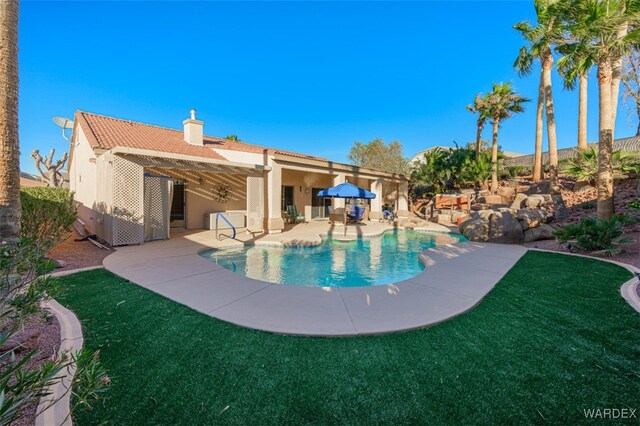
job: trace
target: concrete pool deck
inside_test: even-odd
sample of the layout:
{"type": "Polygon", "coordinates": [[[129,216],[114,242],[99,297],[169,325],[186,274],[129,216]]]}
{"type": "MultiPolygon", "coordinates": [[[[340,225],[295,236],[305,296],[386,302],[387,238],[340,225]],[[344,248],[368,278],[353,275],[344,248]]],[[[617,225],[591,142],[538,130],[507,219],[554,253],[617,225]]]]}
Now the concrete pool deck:
{"type": "MultiPolygon", "coordinates": [[[[521,246],[466,242],[453,245],[442,245],[422,252],[419,257],[426,267],[422,273],[402,282],[376,286],[347,288],[290,286],[259,281],[236,274],[197,254],[204,249],[243,244],[232,240],[217,241],[212,231],[193,232],[174,233],[169,240],[152,242],[139,246],[121,247],[103,261],[106,269],[141,286],[215,318],[249,328],[290,335],[327,336],[342,336],[375,334],[414,329],[438,323],[463,313],[476,306],[528,249],[521,246]]],[[[253,241],[249,235],[241,235],[240,239],[256,244],[307,245],[321,242],[319,235],[329,225],[325,224],[302,224],[285,233],[265,236],[253,241]]],[[[394,228],[388,225],[373,223],[364,230],[351,228],[345,238],[366,238],[394,228]]],[[[434,225],[432,230],[447,231],[434,225]]],[[[336,227],[341,234],[344,228],[336,227]]]]}

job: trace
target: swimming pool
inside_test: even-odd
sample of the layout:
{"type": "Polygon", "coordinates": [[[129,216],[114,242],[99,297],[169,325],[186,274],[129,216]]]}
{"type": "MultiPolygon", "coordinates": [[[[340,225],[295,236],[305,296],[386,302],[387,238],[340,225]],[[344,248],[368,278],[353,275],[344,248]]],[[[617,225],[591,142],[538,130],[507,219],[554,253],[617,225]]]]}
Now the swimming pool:
{"type": "Polygon", "coordinates": [[[431,233],[408,230],[395,230],[377,238],[342,241],[328,239],[318,246],[306,247],[250,246],[234,248],[204,250],[200,255],[238,274],[262,281],[297,286],[338,287],[373,286],[401,281],[419,274],[424,268],[418,257],[419,252],[438,245],[450,244],[466,240],[459,234],[431,233]]]}

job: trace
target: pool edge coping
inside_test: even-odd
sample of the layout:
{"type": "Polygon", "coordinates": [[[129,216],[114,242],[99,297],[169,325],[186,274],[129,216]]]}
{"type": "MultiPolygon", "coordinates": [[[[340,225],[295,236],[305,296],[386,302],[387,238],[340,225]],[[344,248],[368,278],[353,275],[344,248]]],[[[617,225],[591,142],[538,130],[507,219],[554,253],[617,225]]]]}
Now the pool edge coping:
{"type": "MultiPolygon", "coordinates": [[[[462,314],[475,307],[526,252],[526,248],[519,246],[516,254],[504,255],[513,252],[508,245],[465,241],[458,244],[467,245],[461,248],[456,244],[446,244],[421,251],[418,255],[431,252],[430,258],[436,259],[440,266],[433,271],[434,262],[418,274],[404,281],[373,286],[350,287],[340,288],[328,287],[334,291],[342,290],[341,297],[344,310],[336,311],[336,298],[325,298],[311,292],[324,288],[305,286],[287,286],[256,280],[237,274],[202,257],[199,252],[215,247],[185,238],[178,244],[183,253],[177,256],[162,255],[162,261],[153,264],[176,271],[177,264],[168,262],[193,262],[195,256],[204,263],[196,263],[204,272],[189,273],[189,286],[192,290],[179,292],[171,287],[173,283],[179,283],[187,276],[183,274],[160,280],[157,271],[140,267],[141,262],[146,262],[165,244],[170,245],[169,240],[155,242],[150,245],[131,246],[118,255],[120,250],[104,259],[105,268],[120,277],[201,313],[238,326],[284,335],[334,337],[385,334],[416,329],[436,324],[462,314]],[[378,292],[377,305],[363,306],[354,294],[349,295],[350,301],[346,303],[342,296],[343,292],[359,290],[363,298],[373,288],[387,288],[405,284],[405,289],[411,289],[414,295],[427,299],[434,297],[444,303],[444,308],[435,303],[431,306],[436,310],[419,309],[415,306],[408,312],[394,309],[392,305],[399,302],[378,292]],[[258,300],[246,300],[242,292],[228,289],[230,281],[237,283],[255,281],[265,285],[266,299],[258,300]],[[224,271],[235,276],[228,282],[224,279],[215,281],[216,295],[221,294],[222,300],[201,291],[203,283],[193,276],[202,275],[204,280],[211,279],[211,273],[224,271]],[[274,297],[284,297],[286,310],[260,317],[268,306],[273,306],[274,297]],[[434,294],[442,291],[443,278],[457,284],[459,291],[447,291],[453,295],[434,294]],[[299,288],[308,293],[287,296],[272,287],[282,287],[299,288]],[[470,288],[461,284],[461,268],[467,276],[477,277],[470,288]],[[495,269],[484,267],[488,256],[500,259],[495,269]],[[296,304],[314,308],[315,312],[309,316],[298,308],[290,307],[296,304]],[[475,258],[475,266],[464,267],[459,263],[462,257],[465,263],[469,262],[469,255],[475,258]],[[437,277],[429,283],[421,276],[430,270],[437,277]],[[323,313],[322,303],[327,305],[327,310],[338,314],[336,318],[330,318],[323,313]],[[465,297],[471,298],[473,303],[465,303],[460,300],[465,297]],[[297,318],[305,318],[307,324],[298,323],[297,318]],[[141,258],[140,262],[130,262],[137,255],[141,258]],[[218,309],[220,300],[227,309],[218,309]],[[353,314],[360,325],[354,327],[353,314]],[[216,267],[210,270],[203,264],[216,267]],[[443,251],[437,247],[449,247],[443,251]],[[347,316],[351,324],[344,322],[347,316]],[[473,274],[476,268],[480,274],[473,274]]],[[[238,242],[238,247],[245,245],[238,242]]]]}

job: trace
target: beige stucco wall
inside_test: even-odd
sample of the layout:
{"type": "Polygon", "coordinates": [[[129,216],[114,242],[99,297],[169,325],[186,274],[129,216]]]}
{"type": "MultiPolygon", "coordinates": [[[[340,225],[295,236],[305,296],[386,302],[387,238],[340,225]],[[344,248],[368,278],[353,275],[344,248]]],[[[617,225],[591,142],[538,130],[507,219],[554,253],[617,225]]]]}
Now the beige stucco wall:
{"type": "Polygon", "coordinates": [[[97,183],[96,160],[96,156],[89,144],[85,134],[79,125],[71,143],[75,143],[71,160],[69,167],[69,182],[70,188],[74,193],[74,197],[78,205],[78,217],[85,222],[86,226],[91,233],[100,234],[99,218],[95,208],[97,183]]]}
{"type": "Polygon", "coordinates": [[[186,219],[185,228],[190,229],[200,229],[204,227],[204,214],[218,211],[239,210],[246,210],[246,175],[190,171],[186,170],[154,168],[145,168],[145,172],[162,176],[170,176],[174,179],[186,182],[186,205],[186,219]],[[213,198],[213,191],[219,184],[227,184],[230,188],[228,202],[222,203],[213,198]]]}
{"type": "Polygon", "coordinates": [[[311,188],[327,188],[333,186],[333,176],[328,174],[311,173],[307,173],[300,171],[283,169],[282,174],[282,186],[294,186],[294,203],[298,211],[303,215],[305,211],[305,206],[310,206],[312,202],[311,188]],[[309,189],[309,194],[305,193],[307,188],[309,189]]]}
{"type": "MultiPolygon", "coordinates": [[[[292,170],[284,168],[282,171],[282,186],[294,186],[294,203],[298,211],[303,213],[305,206],[311,206],[311,190],[309,194],[305,194],[305,188],[327,188],[335,185],[334,176],[336,175],[307,172],[296,170],[292,170]]],[[[398,196],[398,183],[382,182],[382,195],[380,205],[387,204],[396,209],[395,203],[398,196]]],[[[355,177],[347,175],[345,177],[346,181],[362,188],[370,190],[372,181],[371,179],[355,177]]],[[[343,205],[343,201],[336,199],[334,202],[334,207],[339,207],[343,205]]]]}
{"type": "Polygon", "coordinates": [[[369,179],[346,176],[346,181],[364,189],[369,189],[370,187],[371,180],[369,179]]]}
{"type": "Polygon", "coordinates": [[[383,185],[383,204],[391,205],[395,208],[395,203],[397,198],[398,192],[398,184],[394,183],[390,183],[384,182],[383,185]]]}

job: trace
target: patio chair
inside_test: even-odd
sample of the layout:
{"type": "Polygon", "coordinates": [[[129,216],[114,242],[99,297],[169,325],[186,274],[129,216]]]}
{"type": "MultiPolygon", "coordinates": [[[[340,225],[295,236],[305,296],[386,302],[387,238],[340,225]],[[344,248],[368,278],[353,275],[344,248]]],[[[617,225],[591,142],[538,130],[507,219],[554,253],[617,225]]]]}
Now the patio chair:
{"type": "Polygon", "coordinates": [[[347,214],[347,218],[348,222],[360,222],[362,221],[364,217],[365,209],[364,207],[355,207],[352,213],[347,214]]]}
{"type": "Polygon", "coordinates": [[[394,222],[394,220],[396,217],[396,215],[391,211],[386,209],[384,210],[383,211],[383,216],[381,220],[382,221],[386,221],[390,223],[394,222]]]}
{"type": "Polygon", "coordinates": [[[286,211],[282,211],[282,217],[285,223],[286,224],[290,224],[294,222],[293,218],[289,216],[289,215],[286,211]]]}
{"type": "Polygon", "coordinates": [[[293,222],[298,223],[302,222],[306,222],[306,219],[304,215],[298,213],[297,209],[295,205],[287,205],[286,207],[286,211],[287,215],[291,218],[293,222]]]}

